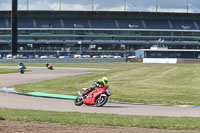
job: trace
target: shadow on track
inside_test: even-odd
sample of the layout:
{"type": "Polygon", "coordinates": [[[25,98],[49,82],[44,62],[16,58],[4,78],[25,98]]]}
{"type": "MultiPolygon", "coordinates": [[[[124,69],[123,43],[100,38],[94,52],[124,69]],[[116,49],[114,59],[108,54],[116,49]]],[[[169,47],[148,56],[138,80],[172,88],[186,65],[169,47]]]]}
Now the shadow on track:
{"type": "Polygon", "coordinates": [[[84,105],[90,107],[105,108],[128,108],[124,106],[106,106],[106,105],[102,107],[98,107],[94,105],[84,105]]]}
{"type": "Polygon", "coordinates": [[[0,117],[0,120],[6,120],[2,117],[0,117]]]}
{"type": "Polygon", "coordinates": [[[122,106],[103,106],[103,108],[126,108],[128,107],[122,106]]]}

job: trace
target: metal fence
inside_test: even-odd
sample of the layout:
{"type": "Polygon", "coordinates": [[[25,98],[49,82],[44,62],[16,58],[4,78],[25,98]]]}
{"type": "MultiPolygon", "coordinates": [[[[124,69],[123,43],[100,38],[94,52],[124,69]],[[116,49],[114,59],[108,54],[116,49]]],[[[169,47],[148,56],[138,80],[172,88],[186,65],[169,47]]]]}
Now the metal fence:
{"type": "Polygon", "coordinates": [[[4,63],[15,64],[19,62],[28,63],[47,63],[45,62],[52,63],[99,63],[103,62],[101,63],[106,62],[126,62],[126,58],[82,58],[78,59],[70,58],[63,59],[59,59],[55,58],[57,59],[0,59],[0,63],[4,63]]]}

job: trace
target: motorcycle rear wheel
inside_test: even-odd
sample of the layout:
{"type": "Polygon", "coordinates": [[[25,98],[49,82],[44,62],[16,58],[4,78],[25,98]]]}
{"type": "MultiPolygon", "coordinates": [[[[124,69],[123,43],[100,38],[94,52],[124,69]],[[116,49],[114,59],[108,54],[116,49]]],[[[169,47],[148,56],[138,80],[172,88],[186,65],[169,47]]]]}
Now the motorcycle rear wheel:
{"type": "Polygon", "coordinates": [[[19,71],[21,72],[19,73],[24,74],[24,71],[22,70],[19,71]]]}
{"type": "Polygon", "coordinates": [[[83,98],[79,96],[79,97],[76,98],[74,102],[75,105],[77,106],[81,106],[83,103],[83,98]]]}
{"type": "Polygon", "coordinates": [[[100,95],[96,98],[95,103],[95,105],[98,107],[100,107],[107,103],[108,97],[107,95],[100,95]]]}

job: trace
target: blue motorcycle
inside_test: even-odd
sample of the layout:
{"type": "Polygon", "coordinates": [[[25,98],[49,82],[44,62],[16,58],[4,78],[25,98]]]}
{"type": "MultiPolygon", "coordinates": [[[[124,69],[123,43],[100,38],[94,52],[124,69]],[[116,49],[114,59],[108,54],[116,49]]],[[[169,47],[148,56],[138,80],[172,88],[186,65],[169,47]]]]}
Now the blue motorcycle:
{"type": "Polygon", "coordinates": [[[21,74],[24,74],[24,69],[27,69],[22,65],[18,65],[18,69],[21,74]]]}

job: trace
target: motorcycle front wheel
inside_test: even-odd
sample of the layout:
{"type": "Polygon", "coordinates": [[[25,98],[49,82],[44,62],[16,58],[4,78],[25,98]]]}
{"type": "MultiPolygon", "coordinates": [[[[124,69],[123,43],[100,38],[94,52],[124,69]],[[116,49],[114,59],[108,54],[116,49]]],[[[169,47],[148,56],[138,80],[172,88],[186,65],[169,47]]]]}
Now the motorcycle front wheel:
{"type": "Polygon", "coordinates": [[[107,103],[108,97],[108,96],[104,94],[100,94],[96,99],[95,101],[95,105],[98,107],[100,107],[107,103]]]}
{"type": "Polygon", "coordinates": [[[80,96],[76,98],[74,102],[75,105],[77,106],[81,106],[83,103],[83,98],[80,96]]]}

